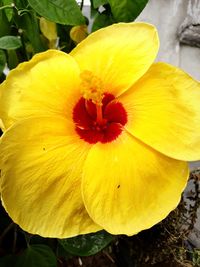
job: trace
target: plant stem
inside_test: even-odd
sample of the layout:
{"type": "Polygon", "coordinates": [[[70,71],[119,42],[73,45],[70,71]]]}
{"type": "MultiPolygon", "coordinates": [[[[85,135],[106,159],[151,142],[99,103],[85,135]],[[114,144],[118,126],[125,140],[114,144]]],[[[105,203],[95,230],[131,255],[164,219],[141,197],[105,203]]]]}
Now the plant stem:
{"type": "Polygon", "coordinates": [[[81,11],[82,11],[84,4],[84,0],[82,0],[81,3],[80,7],[81,11]]]}
{"type": "Polygon", "coordinates": [[[13,8],[14,7],[10,5],[7,5],[0,7],[0,11],[1,10],[9,8],[13,8]]]}

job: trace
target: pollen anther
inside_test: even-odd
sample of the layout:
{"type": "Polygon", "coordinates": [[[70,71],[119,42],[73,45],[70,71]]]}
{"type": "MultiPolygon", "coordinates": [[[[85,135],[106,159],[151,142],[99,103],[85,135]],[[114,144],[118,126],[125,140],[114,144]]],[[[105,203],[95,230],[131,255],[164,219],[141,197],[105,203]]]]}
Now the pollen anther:
{"type": "Polygon", "coordinates": [[[102,101],[104,92],[103,84],[100,78],[99,78],[90,71],[86,70],[80,74],[81,80],[81,91],[83,98],[87,100],[91,100],[94,104],[98,105],[102,105],[102,101]]]}

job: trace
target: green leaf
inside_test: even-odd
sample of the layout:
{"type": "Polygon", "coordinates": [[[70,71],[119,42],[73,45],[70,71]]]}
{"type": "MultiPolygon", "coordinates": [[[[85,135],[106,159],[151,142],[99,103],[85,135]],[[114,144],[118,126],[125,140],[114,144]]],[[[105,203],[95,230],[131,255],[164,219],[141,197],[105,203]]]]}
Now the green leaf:
{"type": "Polygon", "coordinates": [[[148,0],[108,0],[109,4],[110,4],[112,13],[116,22],[129,22],[135,20],[144,8],[148,2],[148,0]]]}
{"type": "Polygon", "coordinates": [[[19,61],[15,50],[8,50],[7,52],[7,56],[8,60],[7,61],[8,67],[10,70],[15,68],[19,63],[19,61]]]}
{"type": "Polygon", "coordinates": [[[71,25],[79,25],[84,24],[85,21],[83,16],[78,5],[75,0],[28,0],[29,3],[32,8],[38,13],[42,16],[51,21],[62,24],[71,25]]]}
{"type": "Polygon", "coordinates": [[[113,23],[114,23],[113,19],[110,14],[107,14],[107,12],[102,12],[104,13],[99,13],[97,14],[93,23],[92,30],[92,32],[104,27],[105,27],[112,24],[113,23]]]}
{"type": "Polygon", "coordinates": [[[13,267],[56,267],[57,265],[57,261],[55,256],[52,250],[48,246],[44,245],[31,245],[17,258],[15,266],[13,267]]]}
{"type": "Polygon", "coordinates": [[[5,7],[6,6],[10,6],[10,8],[6,8],[5,11],[5,13],[7,17],[8,21],[12,21],[11,20],[13,16],[13,10],[12,3],[13,5],[13,0],[2,0],[5,7]]]}
{"type": "Polygon", "coordinates": [[[17,8],[17,9],[21,11],[21,10],[26,9],[27,9],[28,5],[28,0],[14,0],[15,5],[17,8]]]}
{"type": "Polygon", "coordinates": [[[97,8],[108,3],[108,0],[93,0],[93,7],[96,8],[97,8]]]}
{"type": "MultiPolygon", "coordinates": [[[[1,9],[3,10],[0,10],[0,37],[6,35],[8,35],[10,32],[10,26],[9,22],[5,13],[5,9],[1,9]]],[[[1,6],[1,1],[0,3],[0,8],[1,6]]]]}
{"type": "Polygon", "coordinates": [[[98,14],[98,9],[94,8],[93,4],[92,3],[91,1],[90,10],[90,17],[93,18],[98,14]]]}
{"type": "Polygon", "coordinates": [[[34,53],[38,53],[46,50],[47,48],[43,42],[42,41],[40,34],[39,26],[38,21],[36,15],[36,14],[33,10],[30,12],[25,14],[21,17],[19,18],[19,22],[20,28],[24,30],[23,35],[23,37],[26,36],[30,42],[34,50],[34,53]]]}
{"type": "Polygon", "coordinates": [[[22,44],[20,38],[19,38],[15,36],[4,36],[0,38],[0,49],[4,49],[8,50],[12,49],[16,49],[22,46],[22,44]]]}
{"type": "Polygon", "coordinates": [[[85,235],[81,235],[73,238],[63,239],[58,239],[59,243],[63,246],[66,251],[74,255],[81,256],[89,256],[97,253],[107,246],[113,239],[113,236],[104,231],[98,231],[100,232],[85,235]]]}
{"type": "Polygon", "coordinates": [[[3,50],[0,50],[0,75],[2,73],[5,67],[6,63],[6,56],[3,50]]]}

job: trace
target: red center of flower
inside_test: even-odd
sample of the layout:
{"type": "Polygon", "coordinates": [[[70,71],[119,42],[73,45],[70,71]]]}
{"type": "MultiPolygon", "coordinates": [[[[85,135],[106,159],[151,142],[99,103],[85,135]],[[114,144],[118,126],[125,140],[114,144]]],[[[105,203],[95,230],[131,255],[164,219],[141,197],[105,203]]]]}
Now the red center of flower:
{"type": "Polygon", "coordinates": [[[103,95],[102,103],[101,105],[95,104],[90,100],[87,100],[82,97],[80,99],[73,109],[73,119],[76,126],[76,131],[80,137],[82,139],[91,144],[99,142],[104,143],[110,142],[114,140],[122,133],[123,127],[127,122],[127,114],[123,106],[120,102],[114,101],[115,97],[111,94],[107,93],[103,95]]]}

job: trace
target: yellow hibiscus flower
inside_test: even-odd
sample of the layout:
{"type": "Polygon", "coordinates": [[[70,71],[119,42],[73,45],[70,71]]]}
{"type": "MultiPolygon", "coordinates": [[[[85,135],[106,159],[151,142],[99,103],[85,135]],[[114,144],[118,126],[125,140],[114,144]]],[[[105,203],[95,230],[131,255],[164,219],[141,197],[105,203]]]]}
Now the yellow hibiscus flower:
{"type": "Polygon", "coordinates": [[[12,219],[26,231],[48,237],[68,237],[97,231],[103,229],[113,234],[133,235],[156,224],[167,216],[177,205],[188,179],[188,168],[187,161],[200,159],[200,85],[184,72],[173,66],[162,63],[153,63],[157,53],[159,44],[157,32],[153,26],[145,23],[120,23],[108,27],[91,34],[69,54],[54,50],[50,50],[35,56],[28,62],[20,64],[16,69],[11,71],[6,80],[1,86],[0,117],[6,130],[1,138],[0,149],[1,189],[2,203],[12,219]]]}

